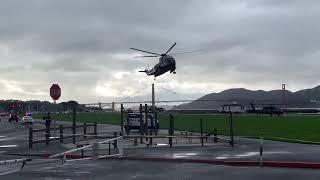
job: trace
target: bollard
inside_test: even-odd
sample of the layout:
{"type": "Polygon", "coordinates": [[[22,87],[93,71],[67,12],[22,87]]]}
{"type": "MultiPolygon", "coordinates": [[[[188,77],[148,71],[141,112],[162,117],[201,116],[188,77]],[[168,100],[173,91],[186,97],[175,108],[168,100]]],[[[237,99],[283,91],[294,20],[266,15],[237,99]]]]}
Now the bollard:
{"type": "Polygon", "coordinates": [[[109,156],[111,153],[111,141],[109,141],[109,145],[108,148],[109,146],[108,151],[109,156]]]}
{"type": "MultiPolygon", "coordinates": [[[[151,125],[151,127],[149,131],[149,135],[152,136],[153,134],[154,129],[154,125],[153,120],[154,122],[154,117],[151,116],[150,119],[151,123],[150,121],[151,125]]],[[[149,139],[149,145],[152,146],[152,140],[153,140],[151,136],[149,139]]]]}
{"type": "Polygon", "coordinates": [[[98,134],[97,131],[97,122],[95,122],[94,125],[94,133],[96,139],[98,134]]]}
{"type": "MultiPolygon", "coordinates": [[[[169,114],[170,123],[169,132],[169,136],[173,136],[174,134],[174,118],[172,114],[169,114]]],[[[172,137],[169,137],[169,144],[171,148],[172,146],[172,137]]]]}
{"type": "Polygon", "coordinates": [[[152,115],[150,118],[151,123],[150,121],[150,124],[151,128],[150,129],[150,133],[148,133],[152,136],[153,135],[154,127],[154,118],[152,115]]]}
{"type": "MultiPolygon", "coordinates": [[[[113,142],[114,148],[117,148],[117,140],[114,140],[114,144],[113,142]]],[[[117,132],[114,132],[114,137],[117,137],[117,132]]]]}
{"type": "Polygon", "coordinates": [[[85,123],[83,123],[83,130],[84,138],[86,138],[87,130],[87,124],[85,123]]]}
{"type": "Polygon", "coordinates": [[[214,143],[217,143],[218,140],[217,135],[217,129],[215,128],[213,129],[214,139],[214,143]]]}
{"type": "Polygon", "coordinates": [[[45,134],[46,140],[46,145],[50,144],[49,143],[50,137],[50,121],[52,120],[46,120],[46,136],[45,134]]]}
{"type": "Polygon", "coordinates": [[[155,118],[154,116],[155,121],[155,125],[154,132],[155,130],[155,135],[158,135],[158,114],[156,110],[155,114],[155,118]]]}
{"type": "Polygon", "coordinates": [[[140,139],[140,143],[143,143],[143,137],[142,137],[144,134],[143,116],[142,109],[142,104],[140,104],[140,109],[139,107],[140,115],[140,135],[141,135],[140,139]]]}
{"type": "Polygon", "coordinates": [[[203,120],[204,119],[200,118],[200,128],[201,138],[201,142],[202,148],[204,146],[203,135],[203,120]]]}
{"type": "Polygon", "coordinates": [[[126,128],[127,126],[126,131],[127,135],[129,135],[130,129],[130,120],[129,115],[127,112],[127,116],[126,119],[127,121],[126,128]]]}
{"type": "Polygon", "coordinates": [[[32,148],[33,146],[33,129],[31,126],[29,129],[29,148],[32,148]]]}
{"type": "Polygon", "coordinates": [[[150,137],[149,140],[149,146],[152,146],[152,137],[150,137]]]}
{"type": "MultiPolygon", "coordinates": [[[[145,131],[144,129],[145,135],[148,135],[148,107],[146,103],[145,105],[145,114],[144,118],[145,116],[144,121],[144,125],[145,131]]],[[[146,137],[146,141],[148,141],[148,137],[146,137]]]]}
{"type": "Polygon", "coordinates": [[[263,166],[263,137],[260,137],[260,154],[259,165],[262,166],[263,166]]]}
{"type": "Polygon", "coordinates": [[[75,137],[76,133],[76,108],[74,104],[73,107],[73,123],[72,128],[73,132],[72,141],[74,145],[76,142],[76,135],[75,137]]]}
{"type": "Polygon", "coordinates": [[[120,122],[121,128],[121,133],[123,136],[123,130],[124,124],[123,120],[124,121],[123,113],[124,107],[123,109],[123,104],[121,104],[121,114],[120,118],[121,118],[120,122]]]}
{"type": "Polygon", "coordinates": [[[63,141],[63,125],[59,125],[60,137],[60,143],[64,142],[63,141]]]}
{"type": "Polygon", "coordinates": [[[82,149],[81,152],[81,157],[84,158],[84,149],[82,149]]]}
{"type": "Polygon", "coordinates": [[[137,146],[138,145],[137,140],[137,138],[135,138],[134,141],[134,145],[137,146]]]}
{"type": "Polygon", "coordinates": [[[93,160],[98,159],[98,155],[99,143],[95,142],[92,146],[92,159],[95,159],[93,160]]]}
{"type": "Polygon", "coordinates": [[[64,152],[62,159],[62,164],[66,163],[67,154],[65,153],[64,152]]]}
{"type": "Polygon", "coordinates": [[[233,118],[231,110],[229,113],[230,113],[230,142],[229,142],[232,147],[234,147],[234,143],[233,130],[233,118]]]}

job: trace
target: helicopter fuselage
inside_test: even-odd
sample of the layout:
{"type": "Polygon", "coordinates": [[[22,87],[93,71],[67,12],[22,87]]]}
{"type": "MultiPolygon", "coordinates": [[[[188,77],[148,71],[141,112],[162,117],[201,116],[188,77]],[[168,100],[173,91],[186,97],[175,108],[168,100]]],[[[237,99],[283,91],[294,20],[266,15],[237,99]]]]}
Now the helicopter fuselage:
{"type": "Polygon", "coordinates": [[[147,69],[143,71],[139,71],[139,72],[143,72],[147,74],[149,76],[153,75],[155,77],[159,76],[169,71],[171,72],[169,73],[173,73],[175,74],[176,67],[176,63],[175,60],[172,55],[168,54],[176,44],[175,42],[165,53],[161,54],[143,50],[134,48],[129,48],[136,51],[138,51],[146,53],[151,54],[153,55],[141,56],[137,56],[140,57],[160,57],[159,60],[159,61],[151,70],[147,69]]]}
{"type": "Polygon", "coordinates": [[[176,68],[176,64],[175,60],[172,56],[168,55],[163,55],[159,58],[159,62],[151,69],[145,72],[149,76],[153,75],[155,77],[159,76],[169,71],[171,72],[169,73],[175,73],[176,68]]]}

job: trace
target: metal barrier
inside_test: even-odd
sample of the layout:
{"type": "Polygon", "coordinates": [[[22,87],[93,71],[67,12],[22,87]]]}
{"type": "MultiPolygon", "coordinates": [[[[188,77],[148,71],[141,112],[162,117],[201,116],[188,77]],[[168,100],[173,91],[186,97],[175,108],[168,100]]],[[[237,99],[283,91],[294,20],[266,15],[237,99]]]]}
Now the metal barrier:
{"type": "Polygon", "coordinates": [[[76,137],[81,137],[85,138],[89,135],[94,135],[95,137],[98,133],[97,132],[97,123],[93,123],[89,124],[90,123],[84,123],[83,125],[71,126],[65,126],[61,125],[58,127],[47,128],[41,129],[33,129],[33,127],[30,127],[29,130],[29,148],[33,148],[33,144],[39,143],[43,143],[44,142],[48,145],[50,141],[59,140],[59,142],[64,142],[65,139],[71,139],[72,137],[74,145],[75,143],[76,137]],[[78,128],[83,128],[83,134],[80,134],[82,135],[72,133],[71,135],[65,137],[64,130],[71,130],[76,129],[78,128]],[[44,134],[44,138],[34,140],[35,136],[34,137],[35,133],[42,133],[44,134]],[[58,137],[55,137],[51,138],[51,131],[55,131],[53,130],[59,130],[59,134],[58,137]],[[93,132],[89,133],[88,132],[88,127],[93,127],[93,132]]]}
{"type": "Polygon", "coordinates": [[[25,158],[20,158],[22,159],[18,159],[4,160],[0,161],[0,165],[12,164],[17,163],[25,163],[23,162],[31,161],[31,159],[25,158]]]}
{"type": "Polygon", "coordinates": [[[69,161],[82,160],[99,159],[102,158],[118,156],[121,157],[123,156],[123,138],[124,137],[120,136],[118,137],[117,137],[94,143],[70,150],[53,155],[48,158],[52,158],[51,159],[57,158],[61,158],[62,162],[62,164],[69,161]],[[75,157],[70,160],[67,160],[68,155],[72,158],[71,153],[73,153],[85,150],[86,149],[91,149],[92,151],[91,156],[87,157],[81,156],[72,156],[75,157]],[[108,144],[109,146],[108,152],[107,154],[109,155],[97,155],[99,154],[98,149],[100,144],[101,145],[104,144],[108,144]],[[113,143],[117,142],[117,145],[118,153],[114,154],[110,154],[110,145],[113,141],[113,143]]]}

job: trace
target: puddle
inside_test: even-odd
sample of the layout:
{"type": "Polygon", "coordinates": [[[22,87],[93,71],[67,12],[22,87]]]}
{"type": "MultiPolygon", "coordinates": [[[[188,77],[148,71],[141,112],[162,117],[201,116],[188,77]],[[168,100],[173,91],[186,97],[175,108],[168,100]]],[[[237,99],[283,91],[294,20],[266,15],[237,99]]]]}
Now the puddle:
{"type": "MultiPolygon", "coordinates": [[[[246,157],[259,156],[260,152],[245,152],[247,153],[232,155],[234,154],[224,154],[220,156],[214,157],[217,159],[222,160],[232,158],[241,158],[246,157]]],[[[293,154],[292,152],[284,151],[267,151],[262,153],[264,154],[262,155],[269,155],[286,154],[293,154]]]]}
{"type": "Polygon", "coordinates": [[[53,137],[49,137],[49,139],[58,139],[60,137],[55,137],[51,136],[53,137]]]}
{"type": "Polygon", "coordinates": [[[285,151],[265,151],[267,152],[263,152],[263,154],[295,154],[293,152],[285,151]]]}
{"type": "Polygon", "coordinates": [[[0,142],[3,141],[13,140],[17,139],[16,135],[15,137],[6,137],[0,138],[0,142]]]}
{"type": "Polygon", "coordinates": [[[229,157],[222,156],[218,156],[217,158],[216,156],[216,159],[221,160],[228,159],[229,157]]]}
{"type": "Polygon", "coordinates": [[[173,153],[173,158],[184,158],[190,156],[194,156],[198,154],[196,153],[175,153],[174,155],[173,153]]]}
{"type": "Polygon", "coordinates": [[[160,146],[167,146],[169,144],[162,143],[158,143],[155,145],[160,146]]]}
{"type": "Polygon", "coordinates": [[[17,147],[19,145],[0,145],[0,148],[8,148],[17,147]]]}
{"type": "Polygon", "coordinates": [[[261,154],[258,152],[247,152],[247,153],[235,155],[235,157],[246,157],[255,156],[261,154]]]}

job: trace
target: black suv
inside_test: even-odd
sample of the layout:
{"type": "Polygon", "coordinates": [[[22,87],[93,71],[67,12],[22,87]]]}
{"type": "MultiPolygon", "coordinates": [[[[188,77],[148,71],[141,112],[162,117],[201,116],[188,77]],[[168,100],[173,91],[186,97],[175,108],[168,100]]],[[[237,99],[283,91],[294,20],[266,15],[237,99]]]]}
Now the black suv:
{"type": "MultiPolygon", "coordinates": [[[[124,118],[124,127],[127,133],[128,135],[130,131],[130,130],[134,129],[135,130],[140,130],[140,113],[138,112],[129,112],[127,118],[124,118]],[[129,125],[128,123],[129,120],[129,125]]],[[[158,118],[155,122],[154,119],[154,115],[150,113],[148,113],[147,117],[148,117],[146,122],[145,113],[143,113],[142,116],[143,123],[144,129],[156,129],[156,132],[159,128],[159,123],[158,118]],[[153,119],[153,125],[154,127],[151,126],[152,123],[151,122],[153,119]]]]}

